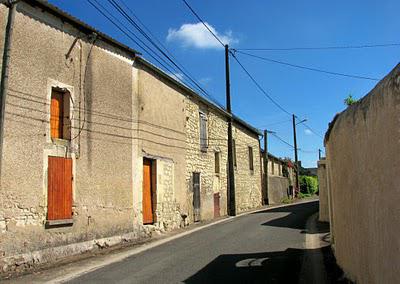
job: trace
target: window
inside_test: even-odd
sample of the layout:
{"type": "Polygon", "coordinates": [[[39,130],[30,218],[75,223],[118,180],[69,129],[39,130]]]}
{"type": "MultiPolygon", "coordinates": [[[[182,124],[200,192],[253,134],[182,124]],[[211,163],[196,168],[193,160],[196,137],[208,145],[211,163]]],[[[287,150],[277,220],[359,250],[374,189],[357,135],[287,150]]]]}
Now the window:
{"type": "Polygon", "coordinates": [[[234,138],[233,141],[233,145],[232,143],[233,153],[233,160],[235,169],[237,169],[237,165],[236,154],[236,144],[234,138]]]}
{"type": "Polygon", "coordinates": [[[220,152],[215,152],[215,174],[219,174],[220,172],[220,152]]]}
{"type": "Polygon", "coordinates": [[[249,167],[250,171],[253,171],[254,170],[253,155],[253,148],[249,146],[248,148],[249,160],[249,167]]]}
{"type": "Polygon", "coordinates": [[[56,157],[48,157],[48,193],[47,200],[48,204],[47,209],[47,220],[50,225],[53,221],[53,225],[55,220],[62,220],[66,221],[72,219],[72,161],[70,158],[56,157]]]}
{"type": "Polygon", "coordinates": [[[52,139],[63,139],[70,140],[70,134],[71,128],[69,115],[70,111],[70,97],[69,93],[58,89],[53,89],[51,94],[50,117],[50,133],[52,139]]]}
{"type": "Polygon", "coordinates": [[[206,152],[208,147],[207,134],[207,118],[205,114],[201,112],[199,113],[200,121],[200,150],[204,152],[206,152]]]}

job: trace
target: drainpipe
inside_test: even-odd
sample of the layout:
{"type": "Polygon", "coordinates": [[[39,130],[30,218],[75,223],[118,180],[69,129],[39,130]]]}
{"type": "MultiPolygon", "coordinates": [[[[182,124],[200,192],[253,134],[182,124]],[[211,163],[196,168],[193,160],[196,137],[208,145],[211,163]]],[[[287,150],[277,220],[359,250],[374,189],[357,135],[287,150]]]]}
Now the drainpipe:
{"type": "MultiPolygon", "coordinates": [[[[16,1],[9,0],[8,3],[9,8],[7,26],[6,26],[4,46],[2,66],[0,88],[0,182],[1,180],[2,167],[3,153],[3,147],[4,127],[4,123],[6,96],[8,88],[9,70],[9,65],[11,49],[11,45],[12,37],[14,22],[16,11],[16,5],[17,7],[16,1]]],[[[5,4],[5,1],[0,2],[5,4]]]]}

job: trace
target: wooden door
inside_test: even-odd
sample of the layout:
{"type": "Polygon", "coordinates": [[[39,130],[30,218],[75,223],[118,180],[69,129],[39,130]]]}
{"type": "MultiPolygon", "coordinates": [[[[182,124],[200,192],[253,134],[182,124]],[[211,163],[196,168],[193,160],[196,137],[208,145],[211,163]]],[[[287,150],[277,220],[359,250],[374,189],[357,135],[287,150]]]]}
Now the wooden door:
{"type": "Polygon", "coordinates": [[[200,173],[195,173],[194,171],[193,176],[193,197],[194,217],[194,222],[200,221],[201,220],[201,216],[200,207],[201,207],[200,200],[200,173]]]}
{"type": "Polygon", "coordinates": [[[214,218],[219,217],[220,217],[220,194],[218,193],[214,193],[214,218]]]}
{"type": "Polygon", "coordinates": [[[150,224],[154,223],[153,211],[152,184],[152,161],[148,159],[144,159],[143,162],[143,190],[142,188],[143,194],[142,200],[143,218],[143,224],[150,224]]]}
{"type": "Polygon", "coordinates": [[[72,159],[68,158],[58,157],[48,157],[48,205],[47,220],[59,220],[72,219],[72,159]]]}

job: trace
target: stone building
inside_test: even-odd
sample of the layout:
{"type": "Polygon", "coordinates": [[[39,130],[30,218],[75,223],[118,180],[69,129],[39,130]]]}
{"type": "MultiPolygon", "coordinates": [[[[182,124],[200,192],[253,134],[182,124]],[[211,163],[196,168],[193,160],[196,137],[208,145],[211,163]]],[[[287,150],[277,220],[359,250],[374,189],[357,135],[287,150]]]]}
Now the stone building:
{"type": "MultiPolygon", "coordinates": [[[[12,35],[7,96],[6,101],[1,176],[0,205],[0,267],[5,271],[15,269],[17,263],[21,267],[53,261],[64,256],[81,253],[95,248],[147,237],[155,230],[163,231],[180,227],[192,222],[226,215],[227,177],[227,121],[230,115],[142,58],[138,52],[116,41],[46,2],[33,0],[18,1],[12,35]]],[[[261,173],[258,130],[238,118],[233,116],[235,150],[236,211],[240,212],[261,206],[261,173]]],[[[9,8],[0,3],[0,50],[3,55],[9,8]]]]}
{"type": "MultiPolygon", "coordinates": [[[[289,160],[280,158],[268,153],[268,194],[264,194],[264,202],[266,203],[268,198],[268,204],[277,204],[281,203],[283,199],[290,197],[292,194],[292,187],[294,180],[294,170],[292,164],[289,160]]],[[[261,164],[264,165],[264,151],[262,151],[261,164]]],[[[262,172],[264,176],[264,167],[262,166],[262,172]]],[[[263,188],[265,188],[265,184],[263,184],[263,188]]]]}

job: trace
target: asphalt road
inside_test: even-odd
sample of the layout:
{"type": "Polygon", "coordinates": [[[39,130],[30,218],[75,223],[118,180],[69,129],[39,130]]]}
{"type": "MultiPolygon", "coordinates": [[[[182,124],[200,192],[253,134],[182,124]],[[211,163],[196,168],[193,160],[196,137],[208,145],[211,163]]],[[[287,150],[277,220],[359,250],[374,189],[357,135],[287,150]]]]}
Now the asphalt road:
{"type": "Polygon", "coordinates": [[[318,202],[309,202],[255,213],[239,217],[217,225],[209,227],[130,257],[123,261],[114,263],[74,279],[67,283],[213,283],[307,283],[314,282],[311,277],[309,255],[321,250],[307,248],[305,238],[306,223],[308,218],[318,210],[318,202]]]}

